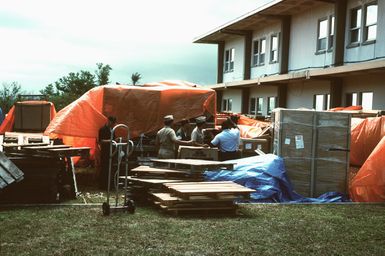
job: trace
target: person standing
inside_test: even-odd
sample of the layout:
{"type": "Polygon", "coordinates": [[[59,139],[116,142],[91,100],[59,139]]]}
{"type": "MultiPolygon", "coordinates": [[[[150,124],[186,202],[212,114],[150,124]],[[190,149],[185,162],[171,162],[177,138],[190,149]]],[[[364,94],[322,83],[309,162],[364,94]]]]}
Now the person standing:
{"type": "Polygon", "coordinates": [[[190,141],[191,139],[190,133],[189,132],[190,130],[189,121],[185,119],[183,119],[180,123],[180,128],[177,130],[176,135],[178,140],[186,141],[190,141]]]}
{"type": "Polygon", "coordinates": [[[192,145],[191,141],[186,141],[178,140],[178,139],[175,132],[171,127],[173,123],[174,119],[172,115],[168,115],[164,117],[164,127],[160,130],[158,132],[156,136],[155,145],[158,151],[158,158],[161,159],[171,159],[175,158],[175,145],[192,145]]]}
{"type": "Polygon", "coordinates": [[[102,189],[107,189],[108,183],[109,162],[110,154],[110,147],[112,130],[113,128],[116,124],[116,118],[112,116],[109,116],[107,122],[104,126],[99,129],[98,138],[98,144],[100,152],[100,162],[99,183],[99,187],[102,189]]]}
{"type": "Polygon", "coordinates": [[[205,116],[201,116],[197,118],[196,119],[196,126],[192,132],[191,135],[191,139],[193,143],[193,145],[197,146],[201,146],[204,145],[204,129],[206,122],[206,118],[205,116]]]}
{"type": "Polygon", "coordinates": [[[229,118],[222,123],[222,131],[214,137],[214,138],[211,142],[212,146],[217,146],[219,149],[219,160],[222,161],[236,159],[240,157],[239,151],[240,137],[240,132],[236,125],[229,118]]]}

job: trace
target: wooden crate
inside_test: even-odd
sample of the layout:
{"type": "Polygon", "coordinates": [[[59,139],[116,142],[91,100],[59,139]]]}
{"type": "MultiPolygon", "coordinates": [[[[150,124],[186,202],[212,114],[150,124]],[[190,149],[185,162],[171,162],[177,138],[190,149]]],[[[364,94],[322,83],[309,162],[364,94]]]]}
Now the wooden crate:
{"type": "Polygon", "coordinates": [[[316,197],[326,192],[337,191],[335,192],[347,193],[347,176],[349,165],[350,133],[350,114],[345,113],[321,111],[299,110],[279,109],[274,112],[274,140],[273,145],[274,149],[274,153],[283,158],[288,176],[293,185],[295,191],[305,196],[312,197],[316,197]]]}

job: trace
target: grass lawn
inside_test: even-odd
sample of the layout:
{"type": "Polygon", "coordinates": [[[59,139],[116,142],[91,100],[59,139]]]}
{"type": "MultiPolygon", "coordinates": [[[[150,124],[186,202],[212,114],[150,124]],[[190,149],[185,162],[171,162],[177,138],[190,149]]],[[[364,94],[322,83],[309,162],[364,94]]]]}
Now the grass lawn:
{"type": "MultiPolygon", "coordinates": [[[[242,216],[232,217],[195,217],[191,216],[177,217],[166,215],[150,207],[138,207],[135,214],[117,213],[107,217],[102,216],[101,207],[73,207],[0,209],[0,256],[13,255],[385,255],[385,205],[243,205],[241,208],[242,216]]],[[[89,195],[83,198],[89,201],[99,201],[104,200],[100,194],[93,198],[89,195]]]]}

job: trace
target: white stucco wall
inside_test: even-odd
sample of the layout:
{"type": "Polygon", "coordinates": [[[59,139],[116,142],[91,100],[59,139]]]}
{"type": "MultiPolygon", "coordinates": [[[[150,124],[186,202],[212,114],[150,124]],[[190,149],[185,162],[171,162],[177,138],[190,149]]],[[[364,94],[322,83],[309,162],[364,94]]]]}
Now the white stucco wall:
{"type": "Polygon", "coordinates": [[[287,108],[306,108],[313,109],[313,98],[315,94],[330,94],[330,83],[327,81],[300,81],[295,83],[289,83],[287,91],[287,108]]]}
{"type": "MultiPolygon", "coordinates": [[[[263,99],[262,115],[267,115],[267,109],[268,101],[268,97],[277,97],[277,87],[275,86],[259,86],[257,85],[250,88],[250,97],[249,102],[251,98],[255,98],[262,97],[263,99]]],[[[250,105],[249,103],[249,107],[250,109],[250,105]]]]}
{"type": "Polygon", "coordinates": [[[289,71],[291,71],[308,68],[329,66],[332,62],[332,52],[328,52],[316,55],[317,48],[318,26],[318,21],[319,19],[328,17],[334,14],[334,6],[331,4],[326,4],[317,8],[311,9],[297,15],[292,16],[290,37],[289,58],[289,71]]]}
{"type": "MultiPolygon", "coordinates": [[[[270,60],[271,40],[271,36],[275,34],[279,34],[278,35],[279,40],[281,40],[280,36],[280,22],[277,22],[273,24],[265,27],[265,28],[261,30],[257,30],[253,31],[253,37],[252,41],[263,38],[267,39],[266,40],[266,47],[265,60],[265,64],[260,66],[253,66],[253,55],[252,53],[251,56],[251,79],[259,77],[266,75],[277,74],[279,71],[279,63],[276,63],[270,64],[270,60]]],[[[253,44],[252,46],[252,52],[253,54],[253,44]]],[[[277,54],[281,54],[280,52],[277,54]]]]}
{"type": "MultiPolygon", "coordinates": [[[[230,49],[233,48],[235,49],[234,60],[234,70],[230,72],[224,72],[223,77],[223,82],[239,81],[243,80],[244,68],[244,37],[240,36],[238,36],[231,40],[225,42],[225,52],[230,49]]],[[[224,60],[225,62],[225,58],[224,56],[224,60]]]]}
{"type": "Polygon", "coordinates": [[[241,89],[224,89],[223,91],[222,100],[225,99],[232,99],[232,112],[237,113],[241,113],[242,105],[242,93],[241,89]]]}
{"type": "MultiPolygon", "coordinates": [[[[362,44],[356,47],[349,48],[350,20],[350,13],[351,9],[361,6],[362,7],[364,3],[369,3],[373,1],[349,0],[347,6],[347,15],[345,35],[345,55],[344,62],[351,62],[368,60],[376,58],[381,58],[385,57],[385,14],[385,0],[377,0],[378,6],[377,34],[376,43],[366,45],[362,44]]],[[[361,26],[361,34],[363,33],[363,29],[361,26]]]]}
{"type": "Polygon", "coordinates": [[[344,106],[346,103],[346,93],[350,93],[357,92],[355,93],[364,92],[373,92],[373,104],[372,108],[379,110],[385,110],[385,74],[372,73],[367,75],[354,75],[348,76],[344,78],[343,94],[342,98],[344,106]]]}

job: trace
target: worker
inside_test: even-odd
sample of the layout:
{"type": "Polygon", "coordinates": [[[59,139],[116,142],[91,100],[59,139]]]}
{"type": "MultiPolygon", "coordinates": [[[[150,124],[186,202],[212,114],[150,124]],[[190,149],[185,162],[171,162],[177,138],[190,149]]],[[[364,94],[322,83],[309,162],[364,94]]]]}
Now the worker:
{"type": "Polygon", "coordinates": [[[160,130],[158,132],[156,136],[155,145],[158,150],[158,158],[163,159],[171,159],[175,158],[175,145],[185,145],[187,146],[192,145],[192,141],[186,141],[178,140],[178,139],[175,132],[171,127],[173,123],[174,119],[172,115],[168,115],[164,117],[164,127],[160,130]]]}
{"type": "Polygon", "coordinates": [[[98,144],[100,152],[100,164],[99,181],[99,185],[101,189],[107,189],[108,183],[109,161],[110,155],[110,151],[111,135],[113,127],[116,125],[116,118],[112,116],[109,116],[107,122],[103,127],[99,129],[98,140],[98,144]]]}
{"type": "Polygon", "coordinates": [[[180,128],[177,130],[176,135],[178,140],[189,141],[191,140],[190,131],[189,133],[190,129],[189,121],[185,119],[183,119],[180,123],[180,128]]]}
{"type": "Polygon", "coordinates": [[[227,118],[222,124],[222,131],[214,137],[214,138],[211,142],[212,145],[219,148],[219,160],[222,161],[234,159],[238,159],[240,156],[239,150],[240,138],[240,132],[237,126],[232,122],[230,118],[227,118]]]}
{"type": "Polygon", "coordinates": [[[196,126],[192,132],[191,135],[191,140],[193,141],[193,145],[197,146],[201,146],[204,145],[204,130],[206,122],[206,118],[205,116],[201,116],[195,119],[196,125],[196,126]]]}

